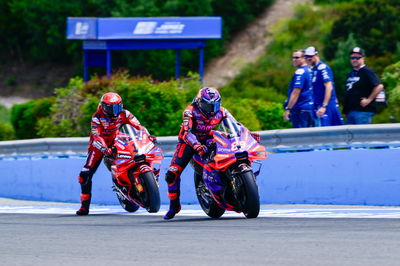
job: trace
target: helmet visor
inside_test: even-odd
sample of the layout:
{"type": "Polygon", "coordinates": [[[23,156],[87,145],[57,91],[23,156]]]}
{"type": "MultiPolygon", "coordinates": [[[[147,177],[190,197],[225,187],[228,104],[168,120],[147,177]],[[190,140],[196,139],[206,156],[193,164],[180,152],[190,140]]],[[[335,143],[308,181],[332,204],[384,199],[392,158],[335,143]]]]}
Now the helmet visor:
{"type": "Polygon", "coordinates": [[[108,104],[102,103],[102,107],[105,113],[109,115],[110,116],[114,116],[114,117],[119,115],[119,114],[122,110],[122,103],[114,104],[108,104]]]}
{"type": "Polygon", "coordinates": [[[220,108],[220,101],[208,101],[204,99],[202,99],[199,103],[200,107],[202,111],[208,114],[213,114],[217,112],[220,108]]]}

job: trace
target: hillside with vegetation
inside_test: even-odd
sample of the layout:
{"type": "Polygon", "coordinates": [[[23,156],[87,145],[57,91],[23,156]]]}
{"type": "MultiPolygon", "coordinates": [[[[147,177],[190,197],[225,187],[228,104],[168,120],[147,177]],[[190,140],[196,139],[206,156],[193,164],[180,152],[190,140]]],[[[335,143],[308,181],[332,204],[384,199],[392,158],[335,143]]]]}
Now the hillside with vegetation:
{"type": "MultiPolygon", "coordinates": [[[[344,94],[346,77],[351,68],[349,57],[349,51],[356,46],[363,47],[366,51],[366,64],[372,68],[382,79],[390,100],[399,98],[394,96],[395,91],[393,85],[386,82],[388,74],[395,72],[397,68],[390,66],[400,60],[400,9],[398,8],[400,1],[396,0],[381,1],[365,0],[344,1],[318,0],[312,5],[299,6],[294,17],[276,24],[273,30],[274,39],[266,48],[265,53],[254,63],[247,65],[233,81],[222,89],[222,93],[236,97],[250,97],[272,102],[282,102],[286,97],[289,82],[294,70],[290,59],[292,51],[296,49],[303,49],[309,46],[316,46],[320,52],[322,60],[331,65],[334,75],[337,94],[340,103],[344,94]]],[[[388,123],[393,121],[392,115],[400,121],[400,113],[395,112],[396,104],[392,103],[381,113],[374,118],[374,123],[388,123]]]]}

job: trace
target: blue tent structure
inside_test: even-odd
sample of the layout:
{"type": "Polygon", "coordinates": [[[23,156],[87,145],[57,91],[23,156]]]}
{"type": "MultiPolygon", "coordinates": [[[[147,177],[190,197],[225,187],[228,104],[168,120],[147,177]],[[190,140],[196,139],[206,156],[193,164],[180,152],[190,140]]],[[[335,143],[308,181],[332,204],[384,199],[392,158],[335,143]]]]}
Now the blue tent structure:
{"type": "Polygon", "coordinates": [[[67,39],[74,40],[83,40],[84,62],[84,80],[88,82],[90,66],[99,66],[106,67],[107,76],[111,78],[112,50],[129,50],[152,49],[176,49],[176,55],[175,78],[180,77],[180,53],[181,49],[199,49],[199,73],[202,81],[204,70],[204,53],[205,43],[207,39],[220,39],[222,35],[222,21],[221,17],[135,17],[113,18],[75,17],[69,17],[67,20],[67,39]]]}

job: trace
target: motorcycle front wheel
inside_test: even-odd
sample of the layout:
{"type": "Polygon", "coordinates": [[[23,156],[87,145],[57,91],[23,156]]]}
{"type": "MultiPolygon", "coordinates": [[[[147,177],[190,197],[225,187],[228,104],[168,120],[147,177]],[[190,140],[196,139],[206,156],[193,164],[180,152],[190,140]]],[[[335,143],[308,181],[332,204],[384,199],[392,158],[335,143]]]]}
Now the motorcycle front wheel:
{"type": "Polygon", "coordinates": [[[126,210],[128,212],[134,212],[138,210],[139,206],[136,204],[130,201],[125,197],[121,193],[118,188],[117,182],[113,177],[114,186],[114,190],[116,193],[118,199],[122,208],[126,210]]]}
{"type": "Polygon", "coordinates": [[[154,176],[154,172],[148,171],[150,172],[146,172],[139,175],[140,181],[144,191],[140,193],[140,198],[146,209],[149,213],[154,213],[159,211],[160,207],[160,195],[158,186],[154,176]]]}
{"type": "Polygon", "coordinates": [[[260,203],[259,196],[258,187],[256,183],[254,174],[251,170],[240,174],[235,177],[240,179],[239,183],[240,183],[239,189],[237,189],[236,194],[236,198],[239,202],[242,208],[242,210],[246,218],[255,218],[259,215],[260,207],[260,203]]]}
{"type": "Polygon", "coordinates": [[[212,197],[201,176],[201,175],[195,173],[194,177],[196,193],[199,203],[204,212],[210,217],[213,218],[218,218],[222,216],[224,214],[225,210],[219,207],[217,203],[212,197]]]}
{"type": "Polygon", "coordinates": [[[136,204],[126,199],[118,193],[116,193],[118,199],[122,208],[126,210],[128,212],[134,212],[138,210],[139,206],[136,204]]]}

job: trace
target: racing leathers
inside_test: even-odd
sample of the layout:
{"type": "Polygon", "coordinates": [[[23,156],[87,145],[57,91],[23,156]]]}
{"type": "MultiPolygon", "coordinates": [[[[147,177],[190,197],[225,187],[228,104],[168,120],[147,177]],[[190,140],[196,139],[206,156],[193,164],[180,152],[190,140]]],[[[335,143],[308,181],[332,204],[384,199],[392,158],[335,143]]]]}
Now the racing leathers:
{"type": "Polygon", "coordinates": [[[81,186],[81,194],[80,196],[82,205],[81,209],[76,213],[79,215],[84,215],[88,213],[91,198],[92,182],[92,178],[98,167],[104,155],[112,153],[111,150],[114,140],[120,127],[125,124],[131,125],[137,129],[145,129],[139,122],[134,115],[127,110],[123,109],[116,117],[111,117],[105,114],[99,105],[98,109],[93,115],[91,121],[91,130],[88,151],[86,162],[79,175],[78,180],[81,186]]]}

